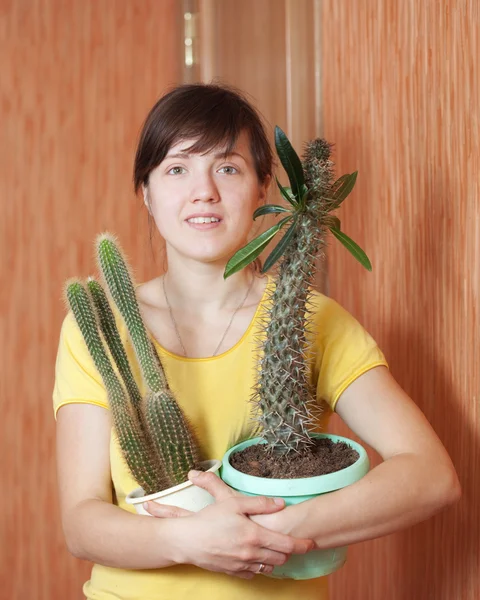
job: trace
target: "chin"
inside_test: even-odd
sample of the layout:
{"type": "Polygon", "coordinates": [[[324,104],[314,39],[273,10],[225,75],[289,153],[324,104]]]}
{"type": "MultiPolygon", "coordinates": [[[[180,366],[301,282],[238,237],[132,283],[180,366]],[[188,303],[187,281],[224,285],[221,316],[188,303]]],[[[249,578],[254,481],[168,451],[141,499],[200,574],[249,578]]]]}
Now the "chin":
{"type": "Polygon", "coordinates": [[[201,264],[215,264],[223,268],[225,267],[231,255],[222,253],[210,253],[194,254],[183,252],[182,255],[189,260],[197,262],[201,264]]]}
{"type": "Polygon", "coordinates": [[[203,263],[219,263],[226,265],[229,260],[242,245],[233,248],[229,245],[228,247],[217,245],[215,247],[205,248],[196,248],[194,252],[192,252],[192,247],[182,249],[180,253],[184,256],[196,261],[203,263]]]}

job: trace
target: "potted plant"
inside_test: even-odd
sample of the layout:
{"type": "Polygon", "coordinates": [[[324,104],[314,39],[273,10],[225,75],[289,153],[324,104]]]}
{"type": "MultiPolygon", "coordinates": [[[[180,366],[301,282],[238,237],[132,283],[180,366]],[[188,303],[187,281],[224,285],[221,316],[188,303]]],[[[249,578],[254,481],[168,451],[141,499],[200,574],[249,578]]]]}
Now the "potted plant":
{"type": "Polygon", "coordinates": [[[107,295],[99,282],[90,276],[85,286],[79,279],[70,279],[66,284],[65,294],[67,305],[72,311],[93,360],[106,388],[115,431],[122,454],[131,473],[140,486],[127,495],[126,502],[134,506],[136,513],[150,515],[143,509],[143,502],[150,500],[196,511],[214,502],[214,498],[207,492],[188,482],[187,475],[190,469],[218,472],[222,463],[218,460],[202,461],[193,430],[174,398],[158,355],[141,317],[130,270],[114,236],[105,232],[97,238],[97,261],[108,291],[125,323],[138,361],[146,392],[143,398],[135,380],[107,295]],[[105,349],[104,340],[110,353],[105,349]]]}
{"type": "MultiPolygon", "coordinates": [[[[254,211],[253,220],[264,214],[282,215],[282,219],[233,255],[225,269],[224,278],[243,268],[260,255],[277,233],[286,228],[284,235],[265,261],[263,273],[280,261],[262,332],[264,336],[258,361],[258,377],[252,398],[261,432],[259,436],[236,445],[227,452],[222,461],[221,477],[231,487],[245,494],[281,497],[289,506],[352,484],[368,472],[369,462],[365,448],[352,440],[332,435],[311,432],[315,408],[314,392],[308,382],[307,333],[311,324],[308,303],[316,270],[316,257],[325,244],[328,229],[370,271],[371,267],[369,259],[360,247],[342,232],[339,219],[331,214],[343,201],[354,187],[357,173],[346,174],[334,181],[330,145],[324,139],[315,139],[306,145],[303,161],[299,158],[284,132],[276,126],[275,141],[277,153],[288,176],[291,187],[284,187],[276,180],[288,208],[278,205],[265,205],[254,211]]],[[[285,564],[274,568],[271,577],[303,579],[324,576],[341,567],[346,559],[346,547],[323,550],[315,550],[305,555],[292,555],[285,564]]]]}

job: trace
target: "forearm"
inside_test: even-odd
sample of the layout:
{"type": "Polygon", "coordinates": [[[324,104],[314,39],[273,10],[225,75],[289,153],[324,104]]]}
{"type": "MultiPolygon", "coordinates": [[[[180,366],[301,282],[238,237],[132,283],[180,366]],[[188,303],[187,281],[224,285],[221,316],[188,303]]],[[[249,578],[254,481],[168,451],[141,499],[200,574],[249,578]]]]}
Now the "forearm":
{"type": "Polygon", "coordinates": [[[319,549],[346,545],[386,535],[424,520],[459,498],[459,485],[454,471],[446,467],[432,472],[431,462],[426,461],[423,465],[421,457],[410,454],[402,454],[393,457],[380,464],[359,481],[345,488],[287,508],[277,514],[259,518],[259,523],[276,530],[296,536],[314,539],[319,549]]]}
{"type": "Polygon", "coordinates": [[[68,547],[71,553],[79,558],[107,566],[131,569],[145,569],[162,568],[176,564],[169,553],[175,522],[171,519],[161,519],[133,514],[100,499],[90,499],[76,506],[65,520],[64,529],[68,547]]]}

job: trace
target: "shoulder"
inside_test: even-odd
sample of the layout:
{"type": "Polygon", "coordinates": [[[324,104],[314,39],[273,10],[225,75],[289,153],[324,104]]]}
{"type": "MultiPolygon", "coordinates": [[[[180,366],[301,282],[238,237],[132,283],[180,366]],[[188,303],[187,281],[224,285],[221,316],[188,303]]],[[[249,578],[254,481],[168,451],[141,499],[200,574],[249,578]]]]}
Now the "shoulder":
{"type": "Polygon", "coordinates": [[[310,322],[320,328],[320,331],[325,331],[329,328],[343,327],[349,323],[353,324],[358,322],[356,318],[334,299],[312,288],[307,301],[307,311],[310,322]]]}
{"type": "Polygon", "coordinates": [[[359,320],[334,299],[316,291],[312,291],[307,304],[308,318],[308,335],[316,348],[325,356],[330,354],[335,356],[340,355],[350,358],[354,362],[363,355],[371,355],[382,362],[386,361],[374,338],[365,328],[359,320]]]}

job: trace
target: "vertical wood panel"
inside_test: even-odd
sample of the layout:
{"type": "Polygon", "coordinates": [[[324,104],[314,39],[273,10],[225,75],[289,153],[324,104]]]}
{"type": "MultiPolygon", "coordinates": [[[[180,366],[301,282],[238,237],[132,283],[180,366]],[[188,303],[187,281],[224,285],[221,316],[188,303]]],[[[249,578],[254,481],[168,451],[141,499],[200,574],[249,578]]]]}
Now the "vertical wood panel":
{"type": "Polygon", "coordinates": [[[95,235],[106,229],[116,232],[134,264],[139,278],[150,277],[158,267],[151,255],[146,214],[142,202],[133,197],[131,181],[135,142],[146,112],[166,88],[181,79],[181,44],[175,0],[114,1],[46,0],[0,2],[0,27],[2,64],[0,173],[3,189],[0,237],[3,283],[0,293],[2,350],[0,382],[2,408],[0,466],[4,486],[1,504],[2,560],[0,566],[1,598],[48,600],[82,598],[81,587],[91,566],[72,558],[66,550],[60,525],[54,462],[54,426],[51,395],[54,381],[54,365],[60,326],[65,310],[61,300],[62,285],[69,276],[86,276],[94,271],[93,244],[95,235]]]}
{"type": "Polygon", "coordinates": [[[480,211],[479,79],[478,68],[480,24],[477,0],[423,1],[366,0],[360,4],[324,0],[322,20],[323,42],[322,66],[325,137],[335,142],[338,173],[359,169],[358,185],[340,213],[344,228],[368,253],[375,269],[368,275],[336,242],[331,245],[329,273],[332,294],[369,329],[385,351],[395,377],[425,413],[452,456],[463,486],[463,498],[457,506],[407,531],[352,548],[347,566],[332,577],[332,599],[379,600],[473,600],[480,597],[479,403],[480,391],[479,363],[480,211]]]}

